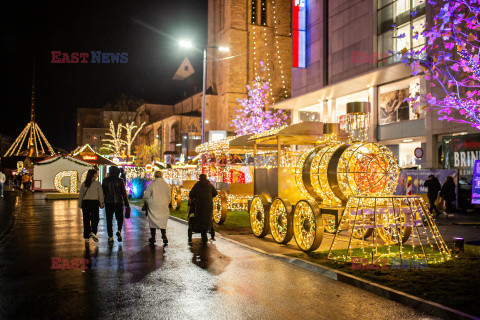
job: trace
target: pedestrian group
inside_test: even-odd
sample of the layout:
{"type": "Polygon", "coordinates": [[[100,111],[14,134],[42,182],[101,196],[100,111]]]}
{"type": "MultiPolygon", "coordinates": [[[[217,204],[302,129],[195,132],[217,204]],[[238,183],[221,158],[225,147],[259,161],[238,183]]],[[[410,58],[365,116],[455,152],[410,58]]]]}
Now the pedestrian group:
{"type": "Polygon", "coordinates": [[[442,187],[437,177],[432,174],[427,179],[424,184],[427,188],[427,196],[429,201],[430,207],[430,212],[434,217],[438,217],[440,215],[440,211],[437,207],[435,203],[437,201],[437,197],[440,197],[438,203],[443,207],[445,207],[445,211],[442,215],[452,218],[454,209],[453,203],[456,199],[455,184],[454,180],[452,176],[447,176],[447,177],[442,187]]]}
{"type": "MultiPolygon", "coordinates": [[[[99,208],[105,208],[107,222],[108,244],[114,243],[113,233],[113,217],[115,216],[117,227],[116,237],[118,242],[122,242],[122,229],[124,218],[130,218],[130,208],[124,179],[125,175],[117,166],[110,166],[107,176],[101,185],[98,179],[98,172],[94,169],[89,170],[85,180],[80,187],[78,205],[83,211],[84,237],[86,244],[91,239],[96,242],[100,241],[97,236],[99,219],[99,208]]],[[[163,179],[161,171],[155,171],[154,179],[147,187],[144,193],[145,204],[142,210],[146,212],[150,229],[150,235],[149,244],[154,245],[156,241],[156,230],[160,229],[164,246],[168,246],[168,240],[166,232],[168,220],[170,213],[169,207],[171,200],[170,186],[163,179]]],[[[202,237],[202,242],[205,246],[208,241],[206,233],[210,232],[212,241],[216,239],[212,223],[213,211],[213,198],[217,195],[217,191],[208,180],[205,174],[201,174],[198,181],[193,187],[189,194],[191,206],[193,208],[199,231],[202,237]]],[[[189,242],[191,242],[191,234],[189,234],[189,242]]]]}

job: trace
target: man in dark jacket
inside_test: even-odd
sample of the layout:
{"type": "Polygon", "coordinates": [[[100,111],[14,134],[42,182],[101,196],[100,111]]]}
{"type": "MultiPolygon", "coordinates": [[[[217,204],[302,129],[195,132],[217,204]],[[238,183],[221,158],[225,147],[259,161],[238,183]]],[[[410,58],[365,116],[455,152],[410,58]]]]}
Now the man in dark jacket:
{"type": "Polygon", "coordinates": [[[441,189],[441,185],[439,181],[434,175],[430,175],[426,181],[425,180],[424,186],[426,186],[428,190],[427,192],[427,196],[429,200],[430,205],[430,209],[429,209],[431,214],[434,215],[435,210],[436,214],[437,217],[440,213],[439,209],[435,206],[435,202],[439,193],[441,189]]]}
{"type": "Polygon", "coordinates": [[[109,169],[109,176],[104,179],[102,186],[104,194],[105,209],[107,221],[108,242],[113,244],[113,229],[112,231],[113,215],[115,214],[118,230],[116,234],[118,242],[122,241],[121,229],[122,230],[124,215],[123,217],[124,206],[129,207],[128,199],[124,182],[119,176],[120,172],[119,168],[115,166],[111,166],[109,169]]]}
{"type": "MultiPolygon", "coordinates": [[[[193,203],[195,207],[195,216],[199,225],[199,229],[201,230],[202,242],[205,246],[208,240],[207,235],[208,230],[213,229],[212,223],[213,213],[213,198],[217,196],[217,192],[213,186],[208,180],[205,174],[201,174],[199,177],[199,181],[194,185],[189,194],[189,198],[193,203]]],[[[212,239],[214,234],[212,231],[212,239]]]]}

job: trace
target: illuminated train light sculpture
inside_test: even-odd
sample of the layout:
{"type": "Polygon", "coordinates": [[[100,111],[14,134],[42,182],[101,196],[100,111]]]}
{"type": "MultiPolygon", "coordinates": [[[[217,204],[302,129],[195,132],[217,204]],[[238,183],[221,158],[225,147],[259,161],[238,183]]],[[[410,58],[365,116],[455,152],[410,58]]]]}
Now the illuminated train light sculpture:
{"type": "Polygon", "coordinates": [[[325,124],[306,122],[276,129],[252,136],[256,146],[272,144],[272,154],[276,154],[277,164],[266,168],[262,162],[262,154],[255,153],[255,195],[249,209],[251,228],[256,237],[265,237],[269,232],[277,243],[287,243],[294,237],[299,248],[304,251],[318,250],[325,232],[334,234],[329,254],[329,259],[340,259],[344,261],[361,258],[363,263],[374,263],[380,259],[393,258],[423,260],[433,263],[450,260],[450,254],[422,198],[418,196],[392,196],[398,182],[399,168],[392,152],[383,145],[367,141],[369,130],[369,102],[347,103],[347,115],[348,137],[338,124],[325,124]],[[296,151],[307,145],[316,146],[305,151],[296,151]],[[342,237],[348,239],[340,245],[342,237]],[[346,252],[334,249],[346,249],[346,252]]]}
{"type": "Polygon", "coordinates": [[[248,201],[253,197],[253,184],[252,180],[253,172],[253,159],[250,154],[253,154],[253,142],[249,141],[251,135],[246,135],[236,136],[217,141],[206,142],[196,147],[196,152],[200,154],[201,173],[205,173],[218,191],[218,196],[214,198],[214,204],[213,219],[218,224],[222,224],[226,219],[227,215],[227,211],[247,211],[248,207],[248,201]]]}
{"type": "Polygon", "coordinates": [[[212,183],[218,191],[218,196],[214,198],[214,207],[213,218],[216,223],[221,224],[226,220],[228,210],[233,211],[247,211],[248,205],[248,201],[253,197],[253,184],[252,180],[253,170],[253,160],[250,156],[253,152],[253,142],[247,140],[252,135],[242,135],[204,143],[196,147],[196,151],[199,155],[199,162],[198,166],[174,166],[170,169],[162,170],[164,178],[171,186],[172,198],[172,207],[175,211],[179,209],[182,201],[188,199],[189,192],[198,179],[199,174],[204,173],[212,183]]]}
{"type": "Polygon", "coordinates": [[[179,210],[181,205],[181,201],[188,199],[188,194],[191,189],[198,179],[199,172],[199,168],[196,166],[188,165],[178,166],[174,165],[172,168],[164,169],[162,171],[163,177],[167,183],[171,186],[171,202],[173,210],[179,210]]]}

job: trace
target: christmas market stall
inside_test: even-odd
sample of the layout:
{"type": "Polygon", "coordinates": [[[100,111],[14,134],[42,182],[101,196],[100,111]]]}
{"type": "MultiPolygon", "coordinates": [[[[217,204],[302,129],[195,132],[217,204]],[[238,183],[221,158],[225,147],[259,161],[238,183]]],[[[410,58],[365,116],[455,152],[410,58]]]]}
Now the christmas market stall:
{"type": "Polygon", "coordinates": [[[76,194],[80,186],[81,182],[85,180],[87,171],[93,167],[93,165],[69,156],[55,156],[35,163],[33,167],[33,191],[56,191],[67,194],[76,194]]]}
{"type": "Polygon", "coordinates": [[[348,262],[358,259],[366,264],[375,264],[380,260],[386,263],[402,263],[406,260],[422,263],[442,262],[450,259],[450,253],[422,197],[418,196],[393,196],[398,180],[398,165],[391,151],[383,145],[368,142],[370,105],[366,102],[347,103],[347,119],[348,137],[339,129],[339,125],[305,122],[282,127],[257,134],[250,138],[255,142],[254,196],[249,209],[251,227],[255,236],[264,238],[269,232],[277,243],[288,243],[293,236],[299,248],[304,251],[312,251],[318,249],[324,237],[324,232],[334,233],[328,258],[348,262]],[[256,145],[272,144],[277,151],[257,152],[256,145]]]}
{"type": "Polygon", "coordinates": [[[107,170],[109,166],[116,165],[116,163],[108,159],[95,151],[88,143],[83,146],[79,147],[72,152],[71,156],[75,158],[89,163],[93,165],[98,168],[99,174],[99,181],[102,182],[103,178],[106,176],[107,170]]]}

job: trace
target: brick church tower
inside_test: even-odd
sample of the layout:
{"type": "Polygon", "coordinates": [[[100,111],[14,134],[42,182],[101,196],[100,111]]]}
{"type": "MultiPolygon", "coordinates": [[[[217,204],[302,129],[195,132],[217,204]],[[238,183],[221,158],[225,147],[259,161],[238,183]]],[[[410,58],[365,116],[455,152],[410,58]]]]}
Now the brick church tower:
{"type": "Polygon", "coordinates": [[[291,31],[291,0],[209,0],[208,15],[208,46],[226,46],[230,48],[230,52],[222,52],[209,48],[207,66],[207,88],[211,87],[216,98],[207,96],[206,115],[206,131],[215,130],[233,131],[231,120],[238,104],[236,100],[245,96],[247,92],[246,87],[257,75],[261,75],[265,80],[270,82],[271,91],[268,97],[270,104],[283,100],[290,97],[291,61],[292,48],[291,31]],[[265,66],[266,70],[261,72],[260,61],[265,66]]]}

